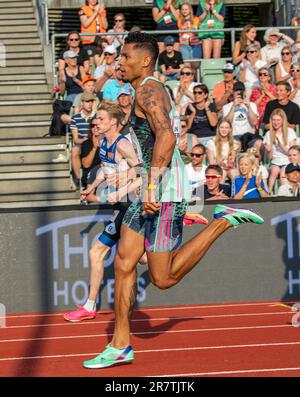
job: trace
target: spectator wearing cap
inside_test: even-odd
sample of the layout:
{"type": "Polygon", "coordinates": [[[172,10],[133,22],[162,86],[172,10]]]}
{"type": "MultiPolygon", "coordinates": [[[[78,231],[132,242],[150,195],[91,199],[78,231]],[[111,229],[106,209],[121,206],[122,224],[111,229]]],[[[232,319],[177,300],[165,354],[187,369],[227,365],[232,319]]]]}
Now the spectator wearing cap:
{"type": "Polygon", "coordinates": [[[82,143],[88,139],[88,136],[91,130],[90,126],[92,118],[94,117],[96,113],[93,109],[94,102],[97,98],[95,94],[85,93],[81,98],[81,102],[82,110],[78,113],[74,114],[71,120],[71,130],[74,144],[72,148],[71,159],[73,174],[75,181],[79,181],[80,175],[81,162],[80,158],[81,148],[82,143]]]}
{"type": "Polygon", "coordinates": [[[122,75],[118,65],[117,64],[115,71],[115,75],[114,73],[115,78],[113,79],[108,80],[104,85],[102,89],[102,99],[108,103],[117,103],[118,94],[123,87],[125,87],[128,91],[133,89],[130,83],[126,82],[126,83],[122,81],[122,75]]]}
{"type": "Polygon", "coordinates": [[[271,101],[266,105],[265,112],[263,119],[263,123],[265,124],[265,130],[268,130],[270,126],[270,117],[273,110],[277,109],[281,109],[285,112],[287,119],[288,127],[295,129],[296,125],[300,124],[300,110],[298,105],[293,102],[289,99],[291,94],[292,88],[289,82],[283,81],[276,83],[276,87],[277,99],[271,101]]]}
{"type": "Polygon", "coordinates": [[[236,81],[234,78],[234,74],[235,68],[233,64],[231,63],[226,63],[223,68],[224,78],[225,79],[215,84],[213,88],[212,95],[213,98],[217,107],[217,111],[221,111],[223,106],[233,100],[233,86],[236,81]]]}
{"type": "MultiPolygon", "coordinates": [[[[80,18],[81,26],[81,33],[105,33],[107,28],[108,28],[108,24],[106,16],[106,11],[104,5],[102,1],[98,2],[98,0],[86,0],[85,5],[80,8],[78,14],[80,18]]],[[[88,47],[93,45],[96,36],[92,35],[83,35],[82,38],[82,44],[88,47]]]]}
{"type": "MultiPolygon", "coordinates": [[[[82,95],[87,94],[95,94],[96,80],[96,79],[89,75],[87,75],[82,79],[82,83],[83,93],[77,95],[74,100],[73,104],[74,108],[74,113],[77,113],[81,111],[81,101],[82,95]]],[[[100,101],[97,97],[96,99],[93,103],[93,110],[96,111],[100,101]]]]}
{"type": "Polygon", "coordinates": [[[167,36],[164,40],[165,45],[166,49],[159,55],[158,61],[162,74],[161,79],[163,82],[169,80],[178,80],[178,74],[184,65],[182,54],[174,49],[175,39],[171,36],[167,36]]]}
{"type": "Polygon", "coordinates": [[[66,94],[66,100],[73,103],[74,100],[77,94],[82,92],[82,79],[85,75],[85,72],[83,66],[78,66],[77,63],[78,54],[75,53],[68,49],[63,55],[66,65],[64,72],[60,77],[60,83],[59,87],[62,95],[66,94]]]}
{"type": "Polygon", "coordinates": [[[118,95],[117,96],[117,102],[118,104],[121,108],[124,114],[124,117],[120,124],[122,127],[121,131],[120,131],[123,135],[127,135],[130,131],[129,130],[128,123],[132,109],[133,99],[133,91],[134,90],[129,87],[123,86],[119,91],[118,95]]]}
{"type": "Polygon", "coordinates": [[[261,67],[258,72],[258,76],[260,85],[252,90],[250,97],[250,101],[254,102],[257,106],[259,117],[256,125],[256,129],[259,129],[259,126],[262,124],[266,106],[268,102],[277,98],[276,86],[271,83],[271,75],[269,69],[266,67],[261,67]]]}
{"type": "MultiPolygon", "coordinates": [[[[154,0],[152,7],[152,15],[154,20],[157,24],[157,30],[162,31],[160,30],[166,31],[177,30],[177,21],[180,15],[179,11],[179,7],[180,3],[178,0],[154,0]]],[[[162,53],[165,48],[164,41],[166,35],[162,34],[158,34],[156,37],[158,42],[159,52],[162,53]]],[[[174,35],[175,43],[174,47],[176,51],[179,51],[179,39],[177,35],[174,35]]]]}
{"type": "MultiPolygon", "coordinates": [[[[125,28],[125,22],[126,24],[125,15],[122,13],[116,13],[114,17],[114,25],[113,29],[109,29],[107,33],[128,33],[128,32],[125,28]]],[[[126,39],[127,35],[122,35],[121,34],[117,35],[107,36],[108,44],[110,45],[114,45],[117,50],[118,55],[119,54],[121,49],[125,42],[125,37],[126,39]]]]}
{"type": "Polygon", "coordinates": [[[282,56],[281,52],[284,46],[293,46],[294,40],[287,35],[281,33],[277,27],[272,27],[267,29],[264,36],[264,40],[267,44],[261,48],[260,53],[262,60],[267,62],[269,65],[277,63],[281,60],[282,56]]]}
{"type": "Polygon", "coordinates": [[[286,179],[286,183],[282,185],[279,187],[277,195],[279,196],[292,197],[300,197],[300,165],[297,163],[290,163],[286,166],[285,171],[286,179]]]}
{"type": "Polygon", "coordinates": [[[105,48],[104,52],[105,64],[101,65],[99,65],[96,69],[94,73],[94,77],[96,80],[96,92],[100,91],[106,82],[114,78],[116,63],[117,51],[114,45],[107,45],[105,48]]]}
{"type": "Polygon", "coordinates": [[[257,124],[258,116],[258,112],[256,104],[252,102],[245,98],[245,87],[243,83],[238,81],[233,84],[233,101],[223,106],[222,113],[222,117],[231,123],[233,129],[233,133],[234,139],[239,140],[242,135],[248,132],[255,134],[255,125],[257,124]]]}
{"type": "Polygon", "coordinates": [[[204,200],[228,200],[231,196],[231,190],[229,184],[221,184],[223,177],[223,170],[219,165],[215,164],[210,164],[212,165],[208,165],[205,171],[205,179],[206,181],[204,187],[204,200]]]}
{"type": "Polygon", "coordinates": [[[287,81],[291,79],[291,75],[292,59],[293,56],[291,47],[287,46],[284,46],[281,51],[281,58],[277,64],[276,63],[275,72],[275,82],[283,81],[287,81]]]}

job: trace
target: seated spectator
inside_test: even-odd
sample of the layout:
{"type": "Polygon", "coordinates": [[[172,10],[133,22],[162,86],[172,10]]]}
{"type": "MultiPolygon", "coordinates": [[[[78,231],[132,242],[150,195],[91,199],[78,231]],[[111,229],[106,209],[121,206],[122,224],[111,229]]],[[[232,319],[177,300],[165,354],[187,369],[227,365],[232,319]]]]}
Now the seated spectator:
{"type": "Polygon", "coordinates": [[[188,132],[196,135],[201,142],[205,145],[208,140],[213,136],[215,136],[215,128],[218,122],[217,111],[215,104],[210,102],[208,96],[209,92],[207,86],[203,84],[198,84],[194,86],[193,92],[195,100],[193,104],[188,104],[185,114],[188,119],[188,132]]]}
{"type": "Polygon", "coordinates": [[[216,137],[215,137],[207,142],[207,155],[209,164],[216,164],[223,168],[223,175],[221,183],[225,182],[228,176],[231,180],[235,177],[237,172],[236,167],[236,158],[238,154],[240,149],[240,143],[233,139],[232,131],[232,127],[230,123],[225,120],[221,120],[218,124],[216,130],[216,137]]]}
{"type": "Polygon", "coordinates": [[[289,82],[290,83],[292,87],[292,91],[289,98],[290,100],[300,106],[300,63],[293,63],[291,68],[291,72],[292,78],[289,82]]]}
{"type": "Polygon", "coordinates": [[[256,161],[255,157],[246,153],[240,155],[238,163],[239,172],[240,176],[234,178],[232,186],[232,197],[235,199],[253,199],[269,197],[269,195],[262,179],[262,173],[256,174],[256,161]]]}
{"type": "Polygon", "coordinates": [[[277,64],[275,68],[275,81],[278,82],[283,81],[287,81],[291,79],[291,71],[290,71],[292,64],[292,51],[290,47],[286,46],[282,48],[281,53],[281,58],[277,64]]]}
{"type": "MultiPolygon", "coordinates": [[[[105,33],[107,28],[108,28],[108,24],[106,16],[106,10],[102,1],[99,5],[97,0],[86,0],[85,2],[86,4],[79,9],[78,15],[80,16],[81,28],[81,33],[105,33]]],[[[87,49],[91,48],[95,48],[94,44],[95,36],[91,34],[90,36],[88,35],[82,36],[82,43],[87,49]]]]}
{"type": "Polygon", "coordinates": [[[299,63],[300,61],[300,43],[298,40],[292,47],[292,52],[293,54],[292,59],[292,63],[299,63]]]}
{"type": "Polygon", "coordinates": [[[277,195],[279,196],[292,197],[300,197],[300,165],[297,163],[290,163],[286,166],[285,170],[286,178],[286,183],[284,184],[279,187],[277,195]]]}
{"type": "Polygon", "coordinates": [[[242,135],[248,132],[255,134],[255,125],[257,124],[258,116],[258,112],[256,104],[245,99],[245,85],[241,82],[237,81],[233,87],[234,97],[233,101],[223,106],[222,114],[222,118],[225,119],[231,123],[233,130],[233,134],[234,138],[239,140],[242,135]]]}
{"type": "Polygon", "coordinates": [[[265,134],[264,141],[264,145],[269,157],[271,161],[270,173],[269,182],[269,192],[272,193],[275,182],[278,176],[280,175],[280,177],[284,176],[284,170],[285,166],[289,163],[288,155],[288,151],[291,146],[296,144],[296,139],[297,137],[294,130],[288,126],[287,119],[285,112],[281,109],[275,109],[272,113],[270,119],[270,130],[265,134]]]}
{"type": "MultiPolygon", "coordinates": [[[[124,86],[120,90],[117,97],[117,103],[121,108],[124,114],[124,117],[120,123],[120,124],[122,128],[120,132],[124,135],[126,135],[130,132],[129,129],[128,125],[127,125],[131,114],[132,106],[133,102],[132,89],[129,88],[124,86]]],[[[127,138],[130,140],[130,137],[127,138]]]]}
{"type": "Polygon", "coordinates": [[[294,41],[287,35],[281,33],[277,27],[272,27],[267,29],[265,33],[264,38],[266,45],[261,48],[260,52],[262,60],[266,62],[270,65],[278,63],[281,59],[282,56],[281,53],[284,47],[293,45],[294,41]]]}
{"type": "Polygon", "coordinates": [[[200,144],[196,144],[192,149],[190,154],[191,162],[185,165],[185,167],[189,182],[191,188],[192,196],[195,196],[196,190],[199,186],[203,185],[205,181],[205,171],[206,167],[203,163],[205,159],[206,153],[206,149],[204,145],[200,144]]]}
{"type": "Polygon", "coordinates": [[[88,136],[88,139],[83,142],[81,146],[81,156],[80,154],[82,169],[82,174],[81,183],[84,190],[88,184],[92,183],[95,178],[95,173],[98,169],[101,161],[100,158],[100,139],[102,135],[99,127],[100,121],[95,116],[91,121],[91,131],[88,136]],[[89,175],[90,171],[92,173],[89,175]]]}
{"type": "Polygon", "coordinates": [[[226,63],[223,68],[224,78],[224,80],[219,82],[218,83],[214,85],[213,89],[212,96],[214,100],[218,111],[220,112],[225,104],[229,103],[233,101],[233,86],[236,81],[234,78],[234,72],[235,66],[231,63],[226,63]]]}
{"type": "Polygon", "coordinates": [[[268,130],[270,127],[270,117],[274,109],[282,109],[285,113],[287,117],[288,127],[295,129],[296,125],[300,124],[300,110],[298,105],[297,105],[289,99],[292,89],[290,83],[283,81],[276,84],[277,99],[270,101],[266,106],[265,113],[263,118],[263,122],[265,125],[265,130],[268,130]]]}
{"type": "Polygon", "coordinates": [[[104,52],[105,64],[99,65],[96,69],[94,73],[94,77],[96,80],[96,92],[101,91],[105,83],[111,79],[113,79],[116,65],[116,61],[117,53],[116,48],[112,45],[107,45],[104,52]]]}
{"type": "Polygon", "coordinates": [[[175,39],[171,36],[167,36],[164,40],[165,45],[166,49],[159,55],[158,61],[162,74],[160,79],[164,82],[168,80],[177,80],[179,75],[180,70],[184,67],[184,63],[182,55],[180,52],[175,50],[174,47],[175,39]]]}
{"type": "Polygon", "coordinates": [[[250,101],[256,104],[259,116],[257,121],[256,128],[258,130],[263,121],[263,118],[265,111],[266,106],[269,101],[277,98],[276,86],[271,83],[271,76],[268,68],[263,67],[259,69],[258,74],[259,82],[260,86],[253,88],[250,97],[250,101]]]}
{"type": "Polygon", "coordinates": [[[255,158],[256,165],[255,163],[256,170],[256,174],[259,175],[261,174],[262,180],[264,184],[266,192],[267,190],[268,192],[268,183],[269,173],[267,168],[263,163],[263,159],[262,161],[263,155],[263,149],[262,151],[261,147],[258,147],[254,144],[258,141],[250,141],[249,144],[250,147],[246,150],[246,153],[255,157],[255,158]]]}
{"type": "Polygon", "coordinates": [[[73,103],[75,98],[78,93],[82,93],[82,80],[85,76],[85,72],[83,66],[78,66],[77,61],[78,55],[69,50],[65,52],[63,56],[65,61],[66,66],[64,70],[64,74],[61,75],[59,85],[61,95],[66,94],[66,100],[73,103]]]}
{"type": "Polygon", "coordinates": [[[98,66],[105,64],[104,50],[105,48],[108,44],[106,38],[105,38],[101,36],[97,36],[94,42],[95,50],[95,51],[93,59],[93,64],[91,70],[90,68],[90,73],[93,77],[95,72],[95,71],[98,66]]]}
{"type": "MultiPolygon", "coordinates": [[[[81,101],[82,95],[87,94],[95,94],[95,85],[96,81],[92,76],[86,75],[82,80],[82,85],[83,93],[78,94],[75,98],[73,102],[74,112],[74,114],[80,112],[81,110],[81,101]]],[[[97,98],[93,103],[93,110],[96,111],[99,104],[99,99],[97,98]]]]}
{"type": "MultiPolygon", "coordinates": [[[[223,29],[224,27],[225,7],[223,2],[219,0],[206,0],[204,1],[200,1],[196,14],[199,18],[200,22],[200,29],[206,30],[213,29],[223,29]]],[[[224,32],[213,32],[199,33],[199,38],[202,39],[203,55],[204,59],[215,58],[221,58],[221,51],[224,40],[224,32]]]]}
{"type": "Polygon", "coordinates": [[[59,79],[61,79],[64,75],[64,71],[66,64],[64,58],[64,53],[69,50],[78,55],[77,61],[77,65],[84,68],[85,73],[89,73],[90,64],[90,60],[89,55],[85,49],[80,46],[80,36],[77,31],[73,31],[67,34],[66,41],[66,46],[63,51],[62,50],[58,58],[59,79]]]}
{"type": "Polygon", "coordinates": [[[220,165],[212,164],[207,167],[205,172],[206,182],[204,186],[204,200],[225,200],[231,197],[231,190],[229,184],[221,184],[221,180],[223,179],[223,171],[220,165]]]}
{"type": "MultiPolygon", "coordinates": [[[[190,32],[186,32],[179,35],[180,47],[180,51],[182,55],[184,60],[189,59],[198,58],[202,58],[202,48],[200,40],[195,33],[190,32]]],[[[180,14],[177,23],[179,31],[180,30],[199,29],[199,18],[194,15],[193,9],[191,4],[187,2],[183,2],[180,7],[180,14]]]]}
{"type": "Polygon", "coordinates": [[[181,157],[185,164],[190,162],[190,156],[189,156],[193,147],[198,144],[198,140],[196,136],[192,134],[187,133],[187,122],[186,117],[183,116],[181,119],[181,134],[179,143],[178,148],[180,152],[181,157]]]}
{"type": "Polygon", "coordinates": [[[134,95],[134,91],[130,83],[126,82],[125,84],[122,79],[122,75],[118,64],[115,68],[114,79],[111,79],[106,82],[103,87],[102,90],[103,95],[102,96],[103,101],[113,104],[113,103],[117,104],[117,100],[120,89],[124,88],[129,91],[131,91],[134,95]]]}
{"type": "Polygon", "coordinates": [[[259,46],[260,48],[260,43],[256,39],[256,35],[257,33],[256,28],[254,25],[248,24],[243,29],[241,33],[240,40],[236,42],[234,47],[233,54],[233,64],[237,66],[238,65],[246,58],[246,48],[251,44],[255,44],[259,46]]]}
{"type": "Polygon", "coordinates": [[[244,83],[246,91],[246,97],[249,98],[251,94],[251,92],[254,88],[259,86],[259,81],[258,70],[263,67],[267,67],[267,62],[263,61],[259,59],[260,54],[259,51],[260,47],[255,44],[250,44],[246,49],[246,56],[243,60],[240,66],[239,80],[244,83]]]}
{"type": "Polygon", "coordinates": [[[188,104],[194,101],[193,87],[197,84],[194,80],[195,76],[194,72],[192,68],[185,65],[180,72],[180,78],[179,85],[173,91],[176,106],[179,106],[181,115],[185,115],[185,110],[188,104]]]}
{"type": "Polygon", "coordinates": [[[96,99],[96,96],[93,94],[86,94],[81,97],[82,111],[79,113],[74,114],[71,120],[71,129],[73,140],[73,144],[71,156],[71,161],[73,173],[74,178],[76,183],[78,183],[80,176],[81,162],[80,158],[81,150],[81,145],[86,141],[91,130],[90,125],[92,120],[96,113],[93,110],[93,103],[96,99]]]}
{"type": "Polygon", "coordinates": [[[298,145],[293,145],[289,148],[288,153],[288,158],[290,163],[296,163],[300,164],[300,146],[298,145]]]}
{"type": "MultiPolygon", "coordinates": [[[[125,28],[125,24],[126,22],[125,17],[123,13],[116,13],[114,17],[114,24],[115,22],[113,29],[109,29],[107,33],[128,33],[128,32],[125,28]]],[[[115,35],[111,36],[107,36],[108,43],[109,45],[113,45],[116,49],[118,54],[120,54],[121,49],[124,44],[126,36],[128,35],[115,35]]]]}
{"type": "MultiPolygon", "coordinates": [[[[166,0],[168,1],[160,0],[153,0],[152,13],[153,19],[157,24],[157,30],[160,31],[162,30],[165,31],[177,30],[177,21],[179,17],[179,5],[177,0],[166,0]]],[[[156,37],[158,43],[159,49],[159,53],[163,52],[165,48],[164,41],[166,35],[162,34],[158,34],[156,37]]],[[[179,40],[178,35],[173,35],[175,42],[174,49],[179,52],[179,40]]]]}

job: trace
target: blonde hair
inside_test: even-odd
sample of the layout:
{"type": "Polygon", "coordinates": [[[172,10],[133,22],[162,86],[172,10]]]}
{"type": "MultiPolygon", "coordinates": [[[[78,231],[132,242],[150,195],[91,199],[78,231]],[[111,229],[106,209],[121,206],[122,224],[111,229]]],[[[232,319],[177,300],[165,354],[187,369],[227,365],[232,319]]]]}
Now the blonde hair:
{"type": "Polygon", "coordinates": [[[239,157],[238,162],[239,174],[240,172],[240,163],[242,159],[244,159],[249,160],[249,161],[251,165],[251,170],[253,175],[257,175],[256,174],[258,168],[256,159],[254,155],[253,154],[245,153],[241,153],[239,157]]]}
{"type": "MultiPolygon", "coordinates": [[[[183,2],[180,6],[180,12],[183,5],[185,5],[189,7],[190,13],[190,18],[192,22],[194,18],[194,12],[192,6],[189,2],[185,1],[187,2],[183,2]]],[[[184,19],[181,14],[178,19],[179,23],[181,23],[185,20],[184,19]]]]}
{"type": "Polygon", "coordinates": [[[274,128],[272,121],[273,116],[277,116],[281,117],[282,121],[282,127],[281,127],[283,138],[283,142],[285,146],[288,144],[288,123],[286,113],[281,109],[274,109],[270,116],[270,140],[272,144],[276,144],[276,135],[277,131],[274,128]]]}
{"type": "Polygon", "coordinates": [[[115,104],[110,104],[103,102],[98,106],[97,112],[98,111],[102,111],[100,110],[107,112],[110,118],[112,119],[116,119],[117,123],[119,126],[124,117],[125,116],[123,111],[121,107],[119,105],[115,104]]]}
{"type": "Polygon", "coordinates": [[[217,125],[216,130],[215,147],[216,145],[216,158],[217,162],[222,161],[222,142],[220,132],[220,128],[221,124],[226,123],[230,126],[230,132],[227,137],[227,139],[229,146],[229,153],[228,157],[230,160],[234,160],[234,143],[232,131],[232,125],[229,121],[225,120],[220,120],[217,125]]]}

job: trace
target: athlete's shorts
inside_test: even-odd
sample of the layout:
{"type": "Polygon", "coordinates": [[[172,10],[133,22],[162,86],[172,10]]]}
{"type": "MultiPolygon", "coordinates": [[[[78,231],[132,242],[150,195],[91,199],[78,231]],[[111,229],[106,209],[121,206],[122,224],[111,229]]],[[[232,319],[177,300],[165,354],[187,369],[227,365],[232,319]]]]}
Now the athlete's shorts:
{"type": "Polygon", "coordinates": [[[120,237],[120,232],[123,219],[124,216],[128,207],[123,207],[120,209],[116,209],[113,213],[111,219],[110,219],[108,224],[98,238],[98,241],[107,246],[111,248],[112,247],[119,241],[120,237]]]}
{"type": "Polygon", "coordinates": [[[141,235],[145,237],[145,250],[149,252],[168,252],[177,250],[181,244],[182,240],[183,226],[183,220],[186,210],[187,204],[185,201],[179,202],[163,202],[159,211],[153,215],[142,216],[143,209],[142,202],[139,201],[130,205],[123,219],[123,224],[141,235]]]}

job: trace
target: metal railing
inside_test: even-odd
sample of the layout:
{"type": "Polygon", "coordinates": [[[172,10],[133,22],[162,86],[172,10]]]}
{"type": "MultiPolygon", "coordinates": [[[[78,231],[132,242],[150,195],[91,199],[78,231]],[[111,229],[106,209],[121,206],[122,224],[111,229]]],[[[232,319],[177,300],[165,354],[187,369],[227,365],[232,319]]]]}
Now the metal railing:
{"type": "MultiPolygon", "coordinates": [[[[222,29],[207,29],[205,30],[201,29],[179,30],[161,31],[157,30],[143,31],[142,32],[155,35],[166,35],[184,33],[196,33],[194,34],[203,33],[222,32],[226,33],[230,33],[231,39],[231,54],[236,42],[236,33],[241,32],[244,28],[224,28],[222,29]]],[[[63,38],[67,37],[67,33],[57,34],[56,33],[51,36],[52,60],[53,81],[56,87],[58,83],[57,75],[56,58],[56,50],[55,52],[57,38],[63,38]]],[[[280,31],[299,30],[299,27],[295,26],[276,26],[280,31]]],[[[94,36],[108,36],[107,32],[105,33],[97,33],[90,32],[86,33],[80,33],[80,36],[91,36],[91,34],[94,36]]],[[[129,32],[110,32],[109,36],[120,35],[126,36],[129,32]]],[[[256,27],[256,31],[265,31],[271,27],[267,26],[268,27],[256,27]]],[[[192,62],[201,62],[201,59],[194,58],[192,62]]],[[[228,59],[228,57],[225,58],[228,59]]]]}
{"type": "Polygon", "coordinates": [[[46,46],[50,45],[49,44],[49,27],[48,8],[48,4],[47,0],[35,0],[36,7],[38,12],[39,24],[41,28],[43,36],[43,44],[46,46]]]}

